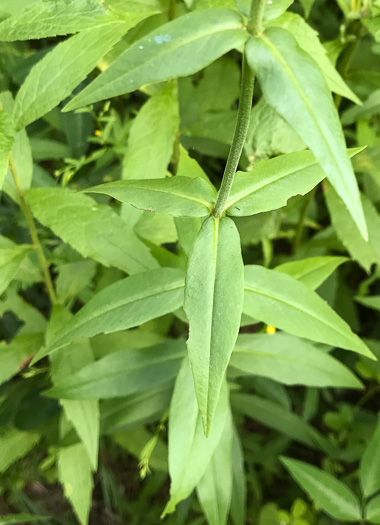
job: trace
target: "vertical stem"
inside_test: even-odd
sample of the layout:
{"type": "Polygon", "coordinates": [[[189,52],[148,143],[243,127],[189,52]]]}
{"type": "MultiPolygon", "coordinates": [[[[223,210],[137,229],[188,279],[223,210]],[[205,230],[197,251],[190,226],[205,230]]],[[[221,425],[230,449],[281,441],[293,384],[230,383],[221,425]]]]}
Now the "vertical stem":
{"type": "MultiPolygon", "coordinates": [[[[250,68],[244,55],[243,59],[241,87],[238,112],[234,134],[223,176],[221,185],[213,212],[214,217],[221,217],[228,199],[244,145],[249,125],[255,76],[250,68]]],[[[262,28],[262,21],[266,0],[252,0],[250,15],[250,19],[247,26],[247,30],[254,36],[258,34],[262,28]]]]}
{"type": "Polygon", "coordinates": [[[18,194],[21,208],[25,216],[28,226],[34,247],[36,250],[38,258],[42,268],[47,289],[52,305],[57,304],[57,300],[52,280],[49,269],[49,266],[44,254],[39,238],[32,213],[25,199],[24,192],[21,186],[17,171],[12,155],[11,154],[9,164],[18,194]]]}
{"type": "Polygon", "coordinates": [[[307,216],[307,211],[312,200],[313,200],[317,187],[317,185],[305,198],[301,211],[296,233],[293,244],[293,254],[297,251],[300,246],[302,239],[303,232],[304,232],[306,216],[307,216]]]}

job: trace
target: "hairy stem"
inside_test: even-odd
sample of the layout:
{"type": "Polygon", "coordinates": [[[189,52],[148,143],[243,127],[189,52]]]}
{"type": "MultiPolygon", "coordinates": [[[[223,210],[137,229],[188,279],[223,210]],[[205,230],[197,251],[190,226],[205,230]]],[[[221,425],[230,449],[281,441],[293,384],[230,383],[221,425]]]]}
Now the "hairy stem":
{"type": "MultiPolygon", "coordinates": [[[[241,87],[238,112],[234,134],[223,176],[221,185],[213,212],[214,217],[220,217],[223,212],[230,193],[234,178],[240,159],[244,145],[249,125],[255,77],[244,56],[243,61],[241,87]]],[[[248,21],[247,29],[253,36],[257,35],[262,29],[262,21],[266,0],[252,0],[249,23],[248,21]]]]}
{"type": "Polygon", "coordinates": [[[45,282],[50,300],[53,305],[57,303],[57,300],[52,280],[49,269],[49,266],[44,254],[39,238],[32,213],[25,199],[24,192],[21,186],[16,167],[12,156],[11,154],[9,164],[13,179],[18,193],[20,205],[26,219],[27,223],[33,243],[35,249],[43,272],[45,282]]]}

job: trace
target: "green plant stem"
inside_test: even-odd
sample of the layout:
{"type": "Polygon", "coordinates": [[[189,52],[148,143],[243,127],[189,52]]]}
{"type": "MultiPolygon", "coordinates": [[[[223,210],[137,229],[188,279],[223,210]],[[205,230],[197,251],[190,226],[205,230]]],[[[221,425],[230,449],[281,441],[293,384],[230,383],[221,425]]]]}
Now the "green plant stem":
{"type": "MultiPolygon", "coordinates": [[[[242,69],[242,78],[238,112],[234,135],[230,149],[220,189],[218,193],[216,204],[212,213],[216,217],[221,217],[230,193],[236,171],[240,160],[246,137],[249,125],[254,85],[255,76],[250,68],[244,54],[242,69]]],[[[262,29],[262,21],[266,0],[252,0],[250,18],[247,27],[248,32],[255,37],[262,29]]]]}
{"type": "Polygon", "coordinates": [[[36,250],[39,261],[41,265],[49,297],[53,305],[57,303],[57,299],[49,269],[49,266],[44,254],[39,238],[32,213],[25,199],[24,192],[21,186],[16,167],[12,155],[10,157],[9,164],[12,175],[18,194],[20,205],[26,219],[35,250],[36,250]]]}

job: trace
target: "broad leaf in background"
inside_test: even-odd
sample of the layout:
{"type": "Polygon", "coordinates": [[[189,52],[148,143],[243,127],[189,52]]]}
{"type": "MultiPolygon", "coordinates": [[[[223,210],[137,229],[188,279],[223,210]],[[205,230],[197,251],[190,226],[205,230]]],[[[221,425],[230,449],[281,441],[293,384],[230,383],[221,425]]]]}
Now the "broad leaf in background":
{"type": "Polygon", "coordinates": [[[9,343],[3,342],[0,343],[0,359],[1,363],[0,376],[0,385],[18,373],[23,369],[36,352],[40,349],[43,344],[43,334],[30,334],[16,337],[9,343]]]}
{"type": "MultiPolygon", "coordinates": [[[[71,422],[83,444],[91,464],[93,470],[97,470],[98,458],[99,432],[99,410],[98,401],[94,400],[81,400],[77,399],[73,400],[59,399],[65,413],[67,420],[71,422]]],[[[93,361],[94,357],[90,346],[88,340],[85,339],[75,342],[60,351],[51,355],[52,366],[51,371],[52,379],[54,384],[69,378],[74,374],[93,361]]]]}
{"type": "Polygon", "coordinates": [[[34,66],[17,94],[14,109],[14,118],[16,130],[19,130],[46,114],[72,93],[72,92],[86,77],[95,67],[98,61],[118,42],[131,26],[123,21],[116,21],[101,28],[101,32],[97,27],[82,32],[59,44],[34,66]]]}
{"type": "Polygon", "coordinates": [[[183,303],[184,275],[183,271],[170,268],[161,268],[132,276],[114,283],[102,290],[91,299],[87,303],[62,330],[54,334],[54,338],[48,346],[40,351],[35,358],[36,361],[79,337],[90,337],[102,333],[110,333],[134,327],[153,319],[174,311],[181,307],[183,303]]]}
{"type": "Polygon", "coordinates": [[[318,349],[307,341],[285,333],[278,332],[274,334],[245,334],[239,336],[230,361],[230,366],[239,371],[244,375],[249,374],[267,377],[281,383],[292,385],[297,384],[320,387],[360,388],[362,384],[349,369],[328,354],[318,349]]]}
{"type": "Polygon", "coordinates": [[[372,436],[367,445],[364,453],[361,459],[360,466],[360,481],[363,493],[367,499],[380,489],[380,418],[372,436]]]}
{"type": "Polygon", "coordinates": [[[353,91],[346,84],[328,57],[326,50],[319,40],[318,33],[300,16],[294,13],[286,12],[279,18],[274,20],[269,24],[271,26],[284,28],[292,34],[301,49],[312,57],[320,69],[327,82],[329,89],[334,92],[353,101],[357,104],[360,104],[360,101],[353,91]]]}
{"type": "Polygon", "coordinates": [[[216,198],[216,190],[211,188],[204,180],[198,178],[194,179],[187,177],[182,177],[176,176],[163,179],[157,179],[129,181],[123,180],[105,184],[88,189],[86,192],[95,193],[103,193],[125,203],[131,204],[137,208],[148,211],[169,214],[176,217],[204,217],[210,214],[214,202],[216,198]]]}
{"type": "Polygon", "coordinates": [[[372,354],[363,341],[355,334],[351,330],[348,324],[319,296],[300,282],[288,275],[254,265],[245,267],[245,288],[244,313],[256,319],[298,336],[350,350],[371,358],[372,354]]]}
{"type": "Polygon", "coordinates": [[[104,25],[110,22],[115,21],[115,17],[104,8],[99,0],[65,0],[64,2],[60,1],[54,1],[33,3],[14,15],[6,19],[0,23],[0,41],[10,41],[35,39],[65,35],[104,25]]]}
{"type": "Polygon", "coordinates": [[[56,188],[36,188],[28,191],[26,195],[27,201],[32,210],[33,214],[42,224],[50,229],[85,257],[90,257],[100,262],[106,266],[114,266],[130,274],[141,272],[148,269],[158,267],[157,263],[144,243],[134,235],[132,231],[111,207],[99,205],[90,197],[82,194],[72,192],[68,189],[56,188]]]}
{"type": "Polygon", "coordinates": [[[17,273],[28,254],[29,254],[32,247],[29,245],[16,245],[11,248],[0,248],[0,295],[4,292],[17,273]]]}
{"type": "MultiPolygon", "coordinates": [[[[160,179],[166,176],[168,165],[173,154],[173,147],[179,127],[179,113],[177,87],[176,82],[170,82],[152,96],[142,107],[132,122],[129,134],[127,151],[123,161],[122,178],[128,180],[132,179],[140,181],[149,178],[160,179]]],[[[132,226],[137,222],[142,212],[128,205],[123,205],[121,214],[124,220],[132,226]]]]}
{"type": "Polygon", "coordinates": [[[230,515],[234,525],[244,525],[246,522],[246,511],[247,485],[246,474],[244,464],[244,453],[237,428],[234,426],[233,430],[232,453],[232,467],[233,471],[231,503],[230,515]]]}
{"type": "Polygon", "coordinates": [[[92,103],[134,91],[144,85],[169,79],[194,74],[232,49],[238,48],[245,42],[247,35],[243,28],[242,19],[238,13],[230,9],[215,9],[189,13],[162,26],[133,44],[121,55],[112,64],[108,69],[78,95],[65,108],[66,112],[92,103]]]}
{"type": "Polygon", "coordinates": [[[372,265],[380,263],[380,216],[377,210],[370,200],[362,193],[361,198],[366,221],[368,229],[368,243],[363,239],[345,204],[335,191],[330,185],[326,185],[324,194],[333,226],[339,238],[350,255],[354,259],[369,273],[372,265]]]}
{"type": "Polygon", "coordinates": [[[8,169],[9,162],[9,158],[11,153],[14,142],[14,130],[12,117],[5,111],[1,109],[1,103],[0,106],[0,191],[1,191],[8,169]]]}
{"type": "Polygon", "coordinates": [[[356,301],[369,308],[375,309],[380,311],[380,296],[374,296],[362,297],[358,296],[360,297],[356,297],[356,301]]]}
{"type": "Polygon", "coordinates": [[[339,481],[329,474],[311,465],[297,460],[285,458],[280,459],[291,475],[316,504],[333,517],[345,521],[354,521],[361,520],[361,510],[359,501],[355,495],[346,485],[339,481]]]}
{"type": "Polygon", "coordinates": [[[194,390],[194,385],[189,362],[186,357],[177,378],[169,413],[169,472],[171,480],[170,499],[165,508],[162,517],[173,512],[179,502],[187,498],[195,488],[203,476],[222,437],[229,411],[228,390],[226,382],[223,383],[214,417],[212,428],[209,437],[205,436],[194,390]]]}
{"type": "MultiPolygon", "coordinates": [[[[168,340],[160,344],[145,348],[139,348],[135,350],[125,350],[114,352],[95,362],[82,367],[74,373],[60,377],[53,388],[47,392],[48,396],[66,399],[103,399],[126,396],[161,386],[176,377],[186,352],[186,346],[184,340],[168,340]]],[[[65,353],[68,349],[63,349],[60,353],[65,353]]]]}
{"type": "Polygon", "coordinates": [[[246,50],[248,62],[258,76],[266,100],[294,129],[310,148],[321,165],[328,178],[344,201],[364,238],[367,238],[367,230],[355,176],[346,151],[345,141],[338,114],[325,81],[316,63],[305,53],[301,50],[293,36],[282,28],[270,28],[258,37],[252,37],[247,44],[246,50]]]}
{"type": "Polygon", "coordinates": [[[21,431],[15,428],[10,428],[8,429],[3,427],[0,437],[0,473],[5,472],[14,462],[23,457],[32,449],[33,449],[40,440],[41,436],[36,431],[21,431]]]}
{"type": "Polygon", "coordinates": [[[241,393],[233,393],[231,397],[232,406],[240,412],[281,433],[297,442],[307,446],[313,449],[317,449],[320,445],[324,443],[324,439],[322,435],[315,431],[313,427],[298,415],[293,413],[288,409],[284,410],[284,406],[278,403],[258,396],[241,393]]]}
{"type": "Polygon", "coordinates": [[[311,289],[316,290],[340,265],[348,261],[349,259],[345,257],[329,256],[322,256],[318,257],[313,257],[281,264],[274,269],[279,272],[287,274],[301,282],[311,289]]]}
{"type": "Polygon", "coordinates": [[[232,414],[229,410],[223,432],[223,436],[219,443],[203,476],[197,486],[198,499],[207,519],[209,525],[226,525],[231,502],[233,477],[233,470],[232,445],[233,435],[232,414]]]}
{"type": "MultiPolygon", "coordinates": [[[[225,206],[228,215],[235,216],[245,216],[273,210],[286,206],[289,199],[296,195],[304,195],[310,191],[325,178],[325,173],[310,151],[285,154],[269,160],[264,160],[256,163],[252,171],[246,172],[237,172],[232,187],[230,195],[225,206]]],[[[352,156],[360,152],[362,148],[349,149],[349,155],[352,156]]]]}
{"type": "Polygon", "coordinates": [[[81,525],[87,525],[88,521],[91,504],[93,485],[92,471],[90,462],[83,444],[81,443],[59,449],[58,454],[58,470],[59,480],[63,486],[65,495],[72,505],[76,515],[81,525]]]}
{"type": "Polygon", "coordinates": [[[189,323],[188,352],[194,378],[195,390],[204,425],[206,436],[210,431],[213,415],[217,405],[220,390],[228,363],[239,331],[243,303],[244,287],[244,271],[239,234],[233,221],[228,218],[219,219],[212,217],[206,219],[196,240],[189,261],[186,278],[184,307],[189,323]]]}

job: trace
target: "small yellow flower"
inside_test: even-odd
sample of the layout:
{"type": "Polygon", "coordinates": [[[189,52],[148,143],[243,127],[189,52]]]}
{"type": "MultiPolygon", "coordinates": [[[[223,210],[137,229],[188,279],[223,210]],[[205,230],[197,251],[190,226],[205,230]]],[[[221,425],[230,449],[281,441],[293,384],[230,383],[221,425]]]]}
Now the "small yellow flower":
{"type": "Polygon", "coordinates": [[[266,329],[266,333],[269,334],[275,334],[276,332],[276,328],[274,326],[268,325],[267,325],[266,329]]]}
{"type": "Polygon", "coordinates": [[[95,136],[101,136],[102,134],[103,133],[99,130],[95,130],[94,133],[95,136]]]}

